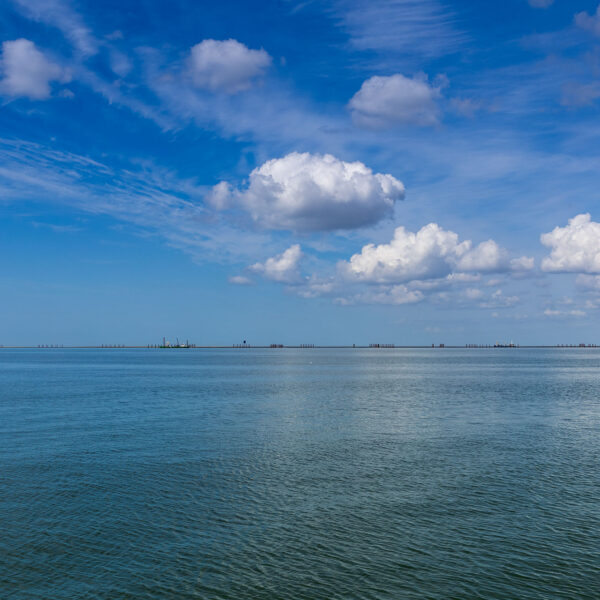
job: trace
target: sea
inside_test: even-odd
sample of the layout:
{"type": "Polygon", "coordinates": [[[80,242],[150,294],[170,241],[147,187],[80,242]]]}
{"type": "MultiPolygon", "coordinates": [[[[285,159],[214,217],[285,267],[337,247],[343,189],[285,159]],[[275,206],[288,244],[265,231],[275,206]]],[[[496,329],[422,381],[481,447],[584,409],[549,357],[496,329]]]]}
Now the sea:
{"type": "Polygon", "coordinates": [[[348,599],[567,600],[600,599],[600,349],[382,349],[62,349],[0,350],[0,596],[3,600],[348,599]]]}

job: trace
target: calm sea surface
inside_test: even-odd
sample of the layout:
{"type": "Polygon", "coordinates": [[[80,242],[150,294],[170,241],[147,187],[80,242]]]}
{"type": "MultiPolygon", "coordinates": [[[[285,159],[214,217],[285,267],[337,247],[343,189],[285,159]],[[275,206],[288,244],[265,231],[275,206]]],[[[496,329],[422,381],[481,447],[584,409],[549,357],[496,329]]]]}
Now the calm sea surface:
{"type": "Polygon", "coordinates": [[[600,349],[415,350],[0,350],[0,596],[3,600],[72,599],[472,599],[600,599],[600,349]]]}

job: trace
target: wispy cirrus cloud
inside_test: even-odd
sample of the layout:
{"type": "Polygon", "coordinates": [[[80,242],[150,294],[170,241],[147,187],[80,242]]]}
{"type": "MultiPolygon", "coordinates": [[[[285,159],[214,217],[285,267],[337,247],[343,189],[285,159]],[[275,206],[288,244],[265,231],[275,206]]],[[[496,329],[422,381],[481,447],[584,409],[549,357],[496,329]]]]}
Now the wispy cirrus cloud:
{"type": "Polygon", "coordinates": [[[268,251],[271,246],[270,239],[254,231],[242,231],[217,217],[203,206],[203,196],[207,189],[194,180],[179,178],[175,173],[152,164],[129,164],[125,167],[117,168],[80,155],[55,150],[29,142],[10,140],[0,140],[0,201],[6,204],[30,205],[47,204],[70,207],[74,211],[96,215],[106,215],[131,226],[132,232],[144,235],[155,235],[199,261],[231,262],[251,254],[255,255],[268,251]]]}
{"type": "Polygon", "coordinates": [[[17,8],[27,17],[60,30],[64,37],[69,40],[78,53],[85,57],[95,54],[98,50],[99,42],[78,12],[73,8],[68,0],[12,0],[17,8]]]}
{"type": "Polygon", "coordinates": [[[435,58],[457,51],[465,41],[467,35],[458,28],[456,15],[443,3],[437,0],[376,0],[367,3],[354,0],[337,0],[332,7],[332,13],[337,23],[349,36],[350,45],[357,50],[374,52],[380,56],[379,61],[388,62],[392,59],[400,57],[407,62],[435,58]]]}
{"type": "Polygon", "coordinates": [[[575,16],[575,24],[583,29],[588,31],[597,36],[600,36],[600,4],[595,13],[591,14],[584,12],[577,13],[575,16]]]}

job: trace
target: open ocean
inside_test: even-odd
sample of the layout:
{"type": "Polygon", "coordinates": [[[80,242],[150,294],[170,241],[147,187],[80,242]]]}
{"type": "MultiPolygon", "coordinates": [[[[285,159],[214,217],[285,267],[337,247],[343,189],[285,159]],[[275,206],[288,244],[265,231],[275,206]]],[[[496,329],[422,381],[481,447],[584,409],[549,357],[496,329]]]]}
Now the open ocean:
{"type": "Polygon", "coordinates": [[[0,596],[3,600],[340,599],[600,599],[600,349],[569,349],[407,350],[403,349],[77,350],[0,350],[0,596]]]}

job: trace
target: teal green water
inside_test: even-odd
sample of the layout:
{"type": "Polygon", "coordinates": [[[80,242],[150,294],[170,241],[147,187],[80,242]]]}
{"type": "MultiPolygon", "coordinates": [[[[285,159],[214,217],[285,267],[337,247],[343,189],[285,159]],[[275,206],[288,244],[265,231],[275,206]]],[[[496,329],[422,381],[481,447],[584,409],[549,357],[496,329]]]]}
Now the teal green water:
{"type": "Polygon", "coordinates": [[[14,600],[51,599],[452,599],[600,599],[600,350],[577,349],[553,350],[294,350],[278,350],[35,350],[0,351],[0,598],[14,600]]]}

